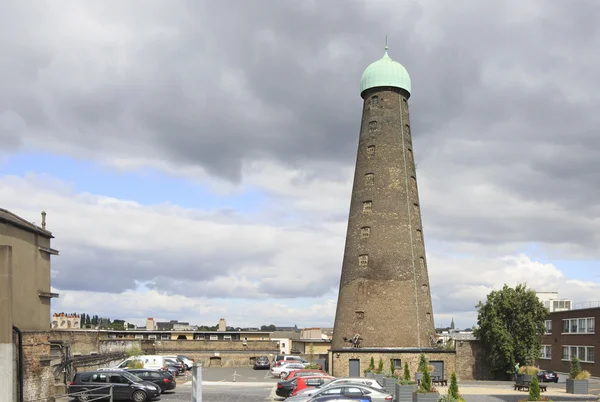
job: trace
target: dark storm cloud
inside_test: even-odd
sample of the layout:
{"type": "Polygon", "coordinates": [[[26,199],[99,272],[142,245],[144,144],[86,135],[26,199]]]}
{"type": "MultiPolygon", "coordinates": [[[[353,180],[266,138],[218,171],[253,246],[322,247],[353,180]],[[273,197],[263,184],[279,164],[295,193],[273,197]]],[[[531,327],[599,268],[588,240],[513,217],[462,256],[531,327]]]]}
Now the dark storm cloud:
{"type": "Polygon", "coordinates": [[[390,55],[405,65],[412,76],[411,119],[420,174],[436,192],[422,193],[425,225],[436,239],[485,243],[506,242],[593,243],[595,227],[585,220],[597,216],[600,178],[599,93],[600,4],[596,1],[563,2],[555,1],[438,2],[418,1],[401,3],[278,1],[237,1],[219,2],[201,1],[175,7],[171,3],[147,2],[144,8],[118,2],[72,3],[60,11],[48,3],[44,9],[23,1],[3,15],[1,47],[13,56],[1,68],[0,112],[12,111],[27,123],[20,138],[31,145],[50,140],[58,147],[63,144],[112,155],[166,160],[174,164],[201,166],[215,176],[240,181],[244,162],[265,159],[313,173],[325,161],[334,169],[354,163],[361,106],[358,90],[360,76],[367,64],[381,57],[384,34],[389,34],[390,55]],[[499,211],[469,191],[478,184],[492,187],[496,197],[537,204],[554,214],[533,214],[528,210],[499,211]]]}

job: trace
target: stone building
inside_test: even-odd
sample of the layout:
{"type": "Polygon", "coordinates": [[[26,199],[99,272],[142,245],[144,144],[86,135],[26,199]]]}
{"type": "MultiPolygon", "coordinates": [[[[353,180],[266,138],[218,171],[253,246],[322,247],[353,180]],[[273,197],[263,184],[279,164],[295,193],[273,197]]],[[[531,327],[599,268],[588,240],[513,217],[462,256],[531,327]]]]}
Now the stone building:
{"type": "Polygon", "coordinates": [[[53,297],[58,297],[58,294],[52,293],[50,284],[51,256],[59,253],[51,247],[52,233],[46,230],[46,213],[42,212],[41,227],[34,224],[5,209],[0,210],[0,400],[11,400],[22,391],[23,400],[36,399],[49,396],[53,393],[54,377],[49,366],[50,344],[47,336],[38,336],[35,331],[47,331],[50,327],[50,302],[53,297]],[[17,367],[12,367],[16,357],[17,367]]]}
{"type": "Polygon", "coordinates": [[[410,77],[404,67],[390,58],[386,48],[384,56],[366,69],[362,77],[360,86],[363,108],[356,164],[332,346],[337,349],[349,345],[348,341],[355,337],[359,338],[362,347],[431,347],[435,332],[425,252],[408,105],[411,89],[410,77]]]}

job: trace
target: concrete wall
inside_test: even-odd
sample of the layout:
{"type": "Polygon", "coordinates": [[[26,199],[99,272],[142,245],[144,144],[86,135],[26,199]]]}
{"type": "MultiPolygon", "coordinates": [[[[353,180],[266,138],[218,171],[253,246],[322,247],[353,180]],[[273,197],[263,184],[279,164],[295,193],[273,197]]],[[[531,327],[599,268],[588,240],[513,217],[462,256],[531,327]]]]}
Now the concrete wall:
{"type": "Polygon", "coordinates": [[[39,249],[38,246],[50,248],[50,239],[39,234],[33,233],[0,221],[0,245],[7,245],[12,247],[13,272],[13,324],[23,330],[42,330],[50,327],[50,299],[46,297],[39,297],[38,290],[50,292],[50,254],[39,249]]]}
{"type": "Polygon", "coordinates": [[[475,379],[478,380],[492,380],[494,378],[487,362],[483,346],[479,340],[474,340],[464,341],[458,340],[456,343],[456,370],[458,378],[465,380],[475,379]]]}

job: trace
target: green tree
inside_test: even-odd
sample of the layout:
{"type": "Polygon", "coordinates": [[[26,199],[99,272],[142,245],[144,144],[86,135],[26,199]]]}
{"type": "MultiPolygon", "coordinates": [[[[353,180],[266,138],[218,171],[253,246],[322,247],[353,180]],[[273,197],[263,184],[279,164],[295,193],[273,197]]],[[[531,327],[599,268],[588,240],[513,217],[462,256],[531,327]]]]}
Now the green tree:
{"type": "Polygon", "coordinates": [[[123,320],[115,319],[110,325],[109,323],[109,328],[117,330],[125,330],[125,321],[123,320]]]}
{"type": "Polygon", "coordinates": [[[312,363],[314,362],[315,352],[314,344],[312,343],[311,343],[308,350],[309,354],[309,362],[312,363]]]}
{"type": "Polygon", "coordinates": [[[384,363],[382,359],[383,358],[380,358],[378,364],[377,373],[380,374],[384,371],[384,363]]]}
{"type": "Polygon", "coordinates": [[[405,362],[404,369],[403,377],[405,381],[411,381],[410,372],[409,367],[407,362],[405,362]]]}
{"type": "Polygon", "coordinates": [[[456,400],[460,400],[461,398],[459,394],[459,391],[457,381],[457,377],[455,372],[452,373],[448,391],[448,395],[456,400]]]}
{"type": "Polygon", "coordinates": [[[395,366],[394,359],[390,359],[390,374],[393,378],[395,375],[396,368],[395,366]]]}
{"type": "Polygon", "coordinates": [[[576,379],[582,369],[581,370],[581,365],[579,360],[576,356],[572,356],[570,363],[570,371],[569,378],[574,379],[576,379]]]}
{"type": "Polygon", "coordinates": [[[530,383],[528,401],[539,401],[541,398],[541,392],[537,375],[533,375],[530,383]]]}
{"type": "Polygon", "coordinates": [[[368,369],[370,372],[374,372],[375,370],[375,366],[374,357],[371,357],[370,362],[368,369]]]}
{"type": "Polygon", "coordinates": [[[419,359],[418,367],[417,371],[423,373],[428,372],[428,361],[424,353],[421,353],[419,359]]]}
{"type": "Polygon", "coordinates": [[[541,339],[545,331],[544,324],[548,311],[537,297],[535,291],[527,288],[525,284],[520,284],[513,288],[506,285],[500,290],[493,291],[488,295],[485,303],[479,302],[477,306],[478,312],[478,325],[473,334],[480,339],[484,348],[491,370],[497,374],[505,377],[513,372],[515,364],[518,360],[523,365],[532,365],[540,354],[541,350],[541,339]]]}

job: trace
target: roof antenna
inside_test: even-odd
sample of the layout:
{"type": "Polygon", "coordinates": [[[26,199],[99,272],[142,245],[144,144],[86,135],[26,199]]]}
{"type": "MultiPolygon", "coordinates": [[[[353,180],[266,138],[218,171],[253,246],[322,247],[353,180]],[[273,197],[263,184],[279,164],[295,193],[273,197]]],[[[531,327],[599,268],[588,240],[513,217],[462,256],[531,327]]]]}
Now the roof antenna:
{"type": "Polygon", "coordinates": [[[385,50],[387,54],[388,46],[388,36],[386,33],[385,38],[385,50]]]}

